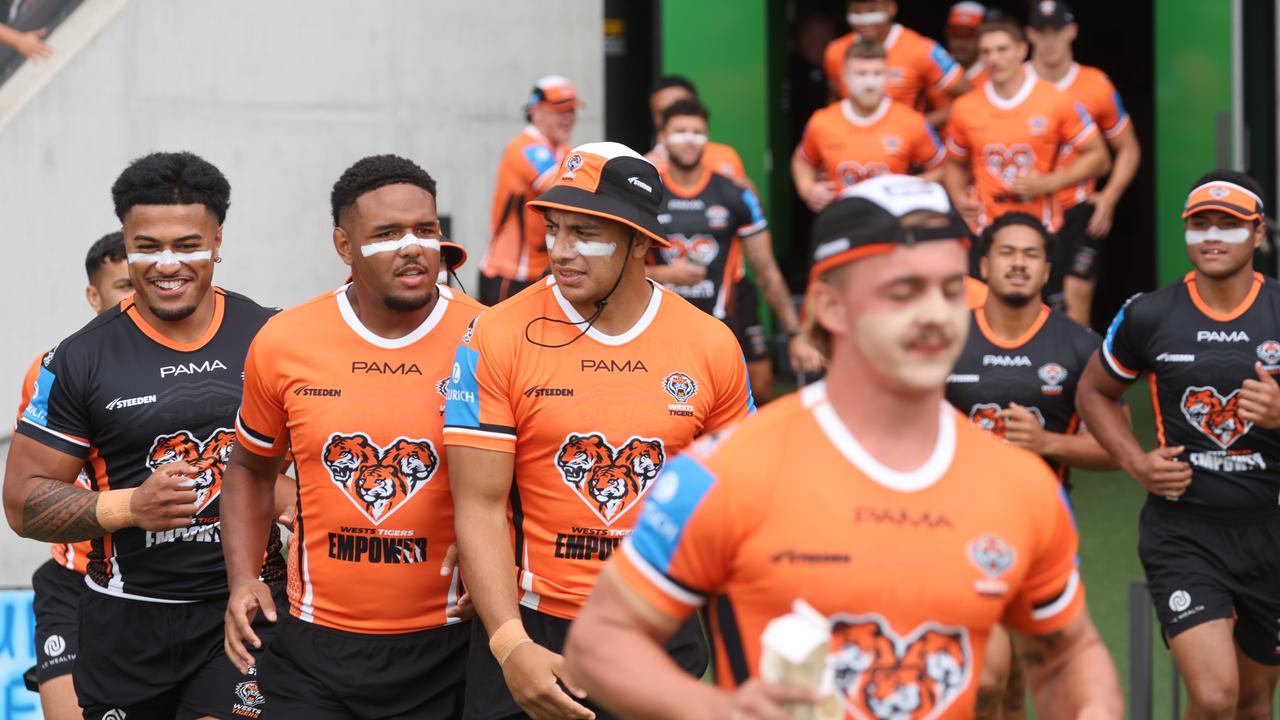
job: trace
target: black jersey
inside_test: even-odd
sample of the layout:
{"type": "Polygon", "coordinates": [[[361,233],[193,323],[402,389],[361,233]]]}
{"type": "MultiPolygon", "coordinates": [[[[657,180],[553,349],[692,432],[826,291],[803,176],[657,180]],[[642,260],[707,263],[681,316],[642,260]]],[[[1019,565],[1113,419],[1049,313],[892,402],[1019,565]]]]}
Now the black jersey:
{"type": "MultiPolygon", "coordinates": [[[[219,497],[224,466],[233,445],[235,416],[240,403],[244,360],[252,338],[274,312],[242,296],[214,287],[214,319],[203,338],[185,345],[169,340],[145,322],[131,296],[60,343],[43,358],[34,394],[16,431],[56,450],[85,460],[91,486],[96,490],[136,488],[161,465],[183,460],[201,469],[195,480],[198,510],[189,527],[158,532],[128,527],[92,542],[87,575],[93,588],[118,596],[166,601],[193,601],[226,596],[227,583],[220,539],[219,497]]],[[[278,532],[273,523],[264,579],[276,580],[282,571],[278,532]]]]}
{"type": "Polygon", "coordinates": [[[696,285],[684,286],[669,284],[668,287],[704,311],[722,320],[729,316],[733,308],[732,290],[744,271],[741,240],[768,228],[760,203],[752,191],[717,173],[706,171],[698,185],[690,191],[683,191],[664,175],[665,194],[657,216],[672,247],[659,249],[655,254],[657,263],[669,264],[680,258],[707,268],[707,277],[696,285]]]}
{"type": "MultiPolygon", "coordinates": [[[[1008,342],[999,339],[988,325],[982,307],[973,311],[966,346],[952,374],[947,378],[946,395],[948,401],[978,426],[1003,436],[1005,424],[1000,412],[1014,403],[1026,407],[1048,432],[1071,434],[1078,430],[1079,420],[1075,405],[1076,385],[1091,355],[1099,347],[1099,337],[1066,316],[1044,307],[1032,326],[1021,338],[1008,342]]],[[[1068,467],[1045,458],[1063,482],[1067,481],[1068,467]]]]}
{"type": "Polygon", "coordinates": [[[1258,377],[1254,366],[1259,360],[1270,373],[1280,372],[1280,285],[1256,273],[1250,293],[1239,307],[1225,315],[1216,313],[1203,302],[1196,290],[1193,272],[1177,283],[1133,298],[1119,311],[1108,331],[1101,354],[1104,368],[1115,378],[1128,384],[1144,373],[1150,374],[1159,446],[1184,446],[1187,450],[1177,459],[1191,463],[1192,483],[1177,503],[1153,496],[1152,502],[1241,512],[1280,512],[1280,432],[1254,426],[1239,416],[1238,394],[1244,380],[1258,377]]]}

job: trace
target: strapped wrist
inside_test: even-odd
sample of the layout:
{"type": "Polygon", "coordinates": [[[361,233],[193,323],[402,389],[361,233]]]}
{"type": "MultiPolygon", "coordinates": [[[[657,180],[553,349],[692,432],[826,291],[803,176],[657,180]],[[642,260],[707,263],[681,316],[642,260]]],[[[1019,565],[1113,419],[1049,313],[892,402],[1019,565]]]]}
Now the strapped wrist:
{"type": "Polygon", "coordinates": [[[501,625],[491,636],[489,640],[489,649],[501,667],[514,651],[520,646],[533,643],[532,639],[528,636],[519,618],[512,618],[501,625]]]}
{"type": "Polygon", "coordinates": [[[131,497],[136,489],[120,489],[99,492],[96,508],[96,517],[99,525],[107,531],[111,532],[136,525],[130,507],[131,497]]]}

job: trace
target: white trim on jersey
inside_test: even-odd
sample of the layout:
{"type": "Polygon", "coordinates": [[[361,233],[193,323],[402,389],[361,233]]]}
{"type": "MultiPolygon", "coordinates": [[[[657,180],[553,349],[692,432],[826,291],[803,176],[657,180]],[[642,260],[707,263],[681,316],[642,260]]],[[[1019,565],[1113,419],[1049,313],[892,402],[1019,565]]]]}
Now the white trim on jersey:
{"type": "Polygon", "coordinates": [[[517,436],[513,433],[503,433],[456,426],[445,426],[444,432],[449,433],[453,433],[506,440],[515,440],[517,436]]]}
{"type": "Polygon", "coordinates": [[[1023,103],[1030,95],[1034,89],[1038,79],[1035,72],[1025,72],[1025,79],[1023,84],[1012,98],[1006,99],[999,96],[995,91],[993,81],[988,80],[983,87],[984,94],[990,103],[999,110],[1013,110],[1023,103]]]}
{"type": "Polygon", "coordinates": [[[886,467],[869,452],[864,447],[849,430],[826,398],[824,385],[822,401],[815,404],[811,411],[827,438],[841,454],[870,479],[887,488],[901,492],[916,492],[934,485],[949,470],[955,455],[956,445],[955,411],[945,402],[940,403],[938,419],[938,436],[933,450],[926,462],[914,470],[903,472],[886,467]]]}
{"type": "Polygon", "coordinates": [[[889,111],[892,100],[886,95],[873,113],[865,117],[857,114],[850,99],[844,99],[841,103],[841,111],[846,120],[856,126],[864,128],[872,126],[881,121],[889,111]]]}
{"type": "MultiPolygon", "coordinates": [[[[618,335],[608,335],[600,331],[593,326],[588,328],[585,333],[590,338],[606,346],[622,346],[640,336],[650,325],[657,314],[662,301],[662,294],[666,291],[660,286],[651,282],[653,291],[648,306],[638,321],[627,331],[618,335]]],[[[584,325],[586,321],[563,295],[557,286],[552,286],[552,292],[554,297],[568,320],[579,326],[584,325]]]]}
{"type": "Polygon", "coordinates": [[[630,535],[623,540],[621,547],[623,552],[637,570],[651,583],[665,594],[684,604],[695,607],[701,607],[707,602],[705,597],[692,593],[676,584],[650,564],[633,546],[630,535]]]}
{"type": "Polygon", "coordinates": [[[1079,575],[1078,570],[1073,570],[1062,593],[1051,604],[1032,610],[1032,619],[1038,621],[1049,619],[1058,614],[1070,606],[1077,593],[1079,584],[1079,575]]]}
{"type": "MultiPolygon", "coordinates": [[[[435,328],[446,313],[450,296],[441,289],[435,307],[425,320],[409,334],[399,338],[387,338],[377,335],[362,324],[355,312],[345,291],[334,294],[343,320],[356,334],[374,346],[384,349],[401,349],[413,344],[427,335],[435,328]]],[[[443,288],[437,284],[437,288],[443,288]]]]}
{"type": "MultiPolygon", "coordinates": [[[[120,576],[116,574],[110,581],[108,587],[104,588],[93,581],[86,575],[84,579],[87,586],[92,590],[102,594],[131,600],[161,604],[189,604],[201,601],[195,600],[179,600],[156,598],[125,593],[122,589],[117,589],[116,579],[120,576]]],[[[118,570],[118,566],[115,560],[113,549],[113,556],[111,562],[114,570],[118,570]]]]}
{"type": "Polygon", "coordinates": [[[66,441],[79,446],[89,448],[91,444],[69,435],[56,431],[45,426],[40,425],[24,417],[21,420],[31,426],[39,429],[66,441]]]}

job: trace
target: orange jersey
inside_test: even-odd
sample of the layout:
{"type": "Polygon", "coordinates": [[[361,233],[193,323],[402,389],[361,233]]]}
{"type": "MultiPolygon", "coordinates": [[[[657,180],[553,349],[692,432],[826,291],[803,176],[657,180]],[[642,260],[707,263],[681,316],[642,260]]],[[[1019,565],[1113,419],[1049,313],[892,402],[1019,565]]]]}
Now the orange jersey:
{"type": "Polygon", "coordinates": [[[828,179],[840,189],[877,175],[889,173],[905,174],[914,169],[926,171],[938,167],[945,158],[945,150],[936,133],[921,114],[886,97],[872,115],[866,118],[856,115],[850,100],[841,100],[815,112],[807,123],[802,139],[795,152],[805,163],[824,170],[828,179]]]}
{"type": "Polygon", "coordinates": [[[446,413],[445,443],[515,454],[515,474],[510,508],[522,605],[557,617],[572,619],[586,600],[604,564],[638,517],[636,509],[666,461],[703,434],[718,431],[747,415],[753,408],[742,352],[727,325],[655,284],[649,304],[638,324],[624,335],[610,336],[593,329],[575,341],[585,321],[548,278],[482,314],[457,350],[446,413]]]}
{"type": "MultiPolygon", "coordinates": [[[[74,543],[52,543],[50,547],[52,557],[59,565],[83,574],[86,572],[91,541],[87,540],[74,543]]],[[[36,390],[36,384],[44,355],[40,354],[34,359],[25,374],[22,385],[17,419],[18,423],[36,390]]],[[[89,479],[82,470],[74,481],[76,486],[88,490],[92,490],[89,479]]]]}
{"type": "Polygon", "coordinates": [[[1029,213],[1054,231],[1060,226],[1061,211],[1052,195],[1029,198],[1012,195],[1012,180],[1034,173],[1047,174],[1055,170],[1063,147],[1076,147],[1096,136],[1097,127],[1086,109],[1028,71],[1024,83],[1015,96],[1007,100],[997,96],[990,81],[956,100],[947,129],[947,146],[951,155],[970,166],[981,205],[980,230],[1001,214],[1015,210],[1029,213]]]}
{"type": "MultiPolygon", "coordinates": [[[[939,43],[895,22],[884,41],[888,71],[886,82],[886,93],[892,99],[914,109],[922,109],[931,89],[945,93],[962,81],[964,70],[939,43]]],[[[857,34],[849,33],[830,42],[824,51],[823,68],[831,86],[838,88],[841,99],[849,96],[849,91],[843,79],[846,55],[857,34]]]]}
{"type": "MultiPolygon", "coordinates": [[[[747,181],[747,175],[741,158],[735,149],[728,145],[709,140],[704,147],[701,165],[716,173],[727,176],[737,182],[747,181]]],[[[669,157],[665,146],[659,143],[646,156],[655,166],[661,175],[665,175],[668,169],[669,157]]]]}
{"type": "MultiPolygon", "coordinates": [[[[1124,132],[1130,125],[1130,120],[1117,91],[1106,74],[1098,68],[1073,63],[1066,76],[1053,85],[1086,109],[1106,139],[1110,141],[1124,132]]],[[[1059,190],[1056,196],[1061,207],[1064,211],[1088,199],[1096,187],[1096,179],[1091,179],[1083,183],[1059,190]]],[[[1058,163],[1058,167],[1067,167],[1078,158],[1073,145],[1064,145],[1058,163]]]]}
{"type": "Polygon", "coordinates": [[[554,145],[531,125],[508,143],[501,158],[491,212],[491,240],[483,260],[481,272],[488,277],[502,277],[522,281],[536,279],[544,273],[548,264],[545,223],[540,214],[528,208],[526,202],[535,198],[554,182],[556,170],[567,151],[564,147],[554,145]]]}
{"type": "Polygon", "coordinates": [[[277,314],[256,335],[246,360],[243,401],[237,420],[237,443],[258,455],[277,455],[292,447],[298,481],[296,536],[288,552],[290,613],[301,620],[349,632],[369,634],[405,633],[446,625],[445,609],[457,602],[459,578],[438,573],[447,550],[454,542],[453,509],[446,458],[441,441],[445,385],[451,369],[454,344],[483,306],[466,296],[441,285],[437,305],[419,328],[397,340],[378,337],[359,322],[343,288],[277,314]]]}
{"type": "Polygon", "coordinates": [[[971,718],[988,635],[996,622],[1037,636],[1059,630],[1079,614],[1085,603],[1075,560],[1078,540],[1071,515],[1055,478],[1038,456],[998,441],[940,402],[938,443],[928,461],[912,473],[886,469],[854,438],[829,402],[821,382],[773,403],[714,446],[673,460],[659,478],[633,534],[614,557],[615,576],[654,609],[679,620],[707,602],[719,684],[729,689],[759,674],[762,632],[769,621],[787,613],[800,598],[831,620],[830,663],[848,718],[971,718]]]}

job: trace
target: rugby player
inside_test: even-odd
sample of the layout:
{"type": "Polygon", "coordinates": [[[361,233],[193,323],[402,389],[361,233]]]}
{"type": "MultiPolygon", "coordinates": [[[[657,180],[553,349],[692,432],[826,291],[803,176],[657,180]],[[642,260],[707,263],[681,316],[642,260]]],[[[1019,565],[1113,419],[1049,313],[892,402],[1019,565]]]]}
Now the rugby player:
{"type": "Polygon", "coordinates": [[[1093,356],[1080,383],[1077,403],[1096,438],[1149,494],[1139,520],[1139,554],[1164,635],[1187,687],[1189,718],[1270,718],[1280,664],[1280,531],[1280,479],[1274,469],[1280,461],[1280,391],[1273,376],[1280,368],[1280,285],[1253,270],[1254,251],[1263,244],[1267,230],[1259,184],[1243,173],[1219,169],[1194,182],[1183,211],[1187,252],[1194,269],[1175,284],[1132,298],[1115,317],[1099,352],[1093,356]],[[1156,448],[1145,451],[1114,403],[1144,373],[1150,382],[1157,427],[1156,448]]]}
{"type": "MultiPolygon", "coordinates": [[[[243,359],[253,336],[274,311],[211,284],[222,245],[222,226],[229,203],[229,183],[218,169],[193,153],[153,153],[131,163],[111,187],[115,209],[121,221],[134,295],[106,311],[51,350],[43,359],[36,392],[26,407],[10,450],[3,484],[7,520],[19,535],[52,543],[92,539],[85,594],[80,605],[80,650],[72,677],[85,718],[162,717],[259,717],[267,707],[254,679],[241,677],[224,656],[221,625],[228,590],[220,543],[220,492],[225,460],[234,443],[234,415],[239,402],[243,359]],[[83,466],[92,490],[73,484],[83,466]]],[[[262,579],[277,585],[284,574],[278,534],[269,517],[262,547],[256,549],[262,579]]]]}
{"type": "MultiPolygon", "coordinates": [[[[569,694],[575,686],[560,657],[567,631],[607,560],[634,525],[641,504],[666,461],[701,435],[714,433],[747,416],[753,406],[741,350],[728,326],[645,277],[645,258],[651,248],[670,246],[656,215],[665,190],[656,168],[628,147],[608,142],[582,145],[569,152],[553,187],[531,204],[544,215],[553,275],[503,304],[485,311],[461,340],[448,390],[444,437],[450,466],[462,571],[482,624],[474,627],[467,673],[466,718],[608,718],[591,700],[569,694]]],[[[706,665],[706,646],[696,620],[676,631],[667,649],[690,678],[700,677],[706,665]]]]}
{"type": "MultiPolygon", "coordinates": [[[[696,88],[688,78],[678,75],[667,75],[658,79],[650,93],[649,102],[655,134],[660,133],[663,126],[663,116],[667,108],[677,101],[686,100],[700,100],[696,88]]],[[[728,177],[738,183],[754,190],[754,185],[746,173],[741,157],[733,147],[709,139],[704,148],[704,164],[715,172],[728,177]]],[[[666,146],[659,140],[645,156],[657,167],[660,173],[667,171],[668,155],[666,146]]]]}
{"type": "Polygon", "coordinates": [[[944,383],[966,337],[966,230],[940,185],[909,176],[885,175],[858,184],[817,218],[806,330],[830,355],[827,379],[773,404],[723,438],[669,463],[644,506],[634,534],[625,540],[569,633],[567,667],[591,698],[621,715],[651,718],[786,718],[786,706],[818,702],[843,704],[845,717],[970,718],[988,634],[997,621],[1014,628],[1039,712],[1046,717],[1122,717],[1122,699],[1112,662],[1089,618],[1076,565],[1077,534],[1057,481],[1039,458],[973,427],[944,401],[944,383]],[[836,698],[819,698],[817,688],[760,680],[765,625],[791,610],[800,598],[825,618],[809,647],[831,665],[836,698]],[[684,676],[658,649],[682,621],[705,604],[715,648],[717,687],[684,676]]]}
{"type": "Polygon", "coordinates": [[[982,70],[982,64],[978,57],[976,38],[976,32],[984,20],[986,9],[982,4],[971,0],[963,0],[952,5],[948,13],[945,29],[945,41],[948,52],[963,69],[965,77],[972,83],[982,70]]]}

